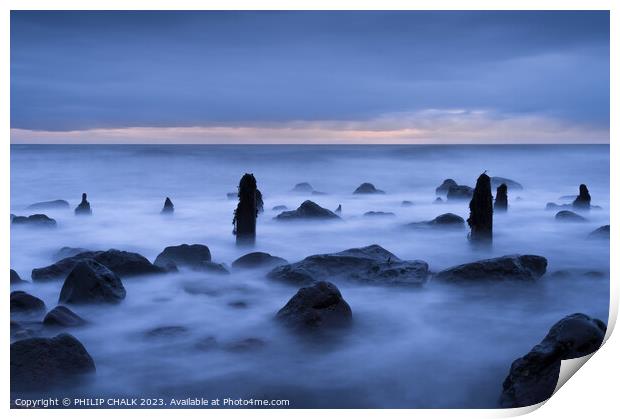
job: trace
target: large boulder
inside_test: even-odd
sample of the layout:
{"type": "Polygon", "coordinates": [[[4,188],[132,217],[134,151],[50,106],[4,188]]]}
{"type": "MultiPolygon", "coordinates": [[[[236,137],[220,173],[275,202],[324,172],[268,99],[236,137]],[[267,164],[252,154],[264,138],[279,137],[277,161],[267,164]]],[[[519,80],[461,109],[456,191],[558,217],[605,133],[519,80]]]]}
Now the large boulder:
{"type": "Polygon", "coordinates": [[[503,408],[525,407],[542,402],[550,398],[557,385],[562,360],[585,356],[595,351],[602,345],[606,331],[606,324],[600,320],[591,318],[585,314],[577,313],[563,318],[552,327],[545,338],[527,354],[513,362],[510,371],[503,384],[503,391],[499,402],[503,408]]]}
{"type": "Polygon", "coordinates": [[[61,199],[57,200],[39,202],[35,203],[28,206],[27,209],[34,210],[58,209],[68,209],[70,205],[67,201],[61,199]]]}
{"type": "Polygon", "coordinates": [[[12,343],[10,349],[10,374],[11,392],[46,390],[72,381],[87,374],[95,372],[95,365],[93,360],[82,344],[74,337],[68,334],[60,334],[53,338],[29,338],[12,343]]]}
{"type": "Polygon", "coordinates": [[[554,217],[556,221],[565,222],[578,223],[587,222],[586,218],[583,217],[571,211],[567,210],[562,210],[557,213],[554,217]]]}
{"type": "Polygon", "coordinates": [[[491,186],[496,189],[498,187],[502,184],[505,184],[509,190],[513,191],[517,190],[521,190],[524,188],[523,187],[520,183],[515,181],[511,179],[495,176],[494,176],[492,177],[491,178],[491,186]]]}
{"type": "Polygon", "coordinates": [[[261,252],[252,252],[244,255],[232,262],[232,268],[242,268],[249,269],[270,267],[287,264],[288,263],[285,259],[275,256],[270,255],[269,253],[261,252]]]}
{"type": "Polygon", "coordinates": [[[373,184],[369,183],[363,183],[352,193],[355,194],[385,194],[384,190],[377,189],[373,184]]]}
{"type": "Polygon", "coordinates": [[[112,249],[105,251],[89,251],[78,254],[74,256],[62,259],[53,264],[46,267],[33,269],[31,276],[34,281],[45,281],[60,278],[65,276],[80,262],[86,260],[91,259],[105,266],[117,275],[121,277],[126,277],[140,275],[164,273],[167,269],[154,265],[140,254],[112,249]]]}
{"type": "Polygon", "coordinates": [[[47,326],[54,327],[76,327],[84,325],[87,322],[67,307],[59,305],[47,313],[43,320],[43,324],[47,326]]]}
{"type": "Polygon", "coordinates": [[[441,271],[435,274],[434,279],[455,282],[470,282],[484,280],[498,281],[507,280],[530,281],[537,280],[545,274],[547,265],[547,259],[543,257],[534,255],[509,255],[496,258],[481,260],[452,267],[441,271]]]}
{"type": "Polygon", "coordinates": [[[322,281],[311,286],[302,288],[293,296],[283,308],[278,311],[276,319],[280,321],[287,326],[301,331],[306,330],[314,331],[346,327],[352,324],[352,314],[350,306],[343,298],[337,287],[333,283],[322,281]]]}
{"type": "Polygon", "coordinates": [[[470,200],[473,195],[473,188],[465,185],[458,185],[449,187],[447,194],[447,200],[449,201],[470,200]]]}
{"type": "Polygon", "coordinates": [[[320,206],[312,201],[306,200],[295,210],[289,211],[285,211],[276,216],[275,219],[280,221],[303,220],[319,220],[340,219],[340,217],[333,212],[320,206]]]}
{"type": "Polygon", "coordinates": [[[36,315],[45,312],[46,307],[44,302],[40,299],[23,291],[13,291],[10,295],[10,314],[21,314],[36,315]]]}
{"type": "Polygon", "coordinates": [[[174,266],[179,267],[186,267],[195,268],[199,266],[204,262],[211,262],[211,254],[209,249],[206,245],[196,244],[189,245],[187,244],[182,244],[177,246],[168,246],[157,256],[154,262],[154,265],[167,269],[174,266]]]}
{"type": "Polygon", "coordinates": [[[427,281],[428,273],[428,265],[425,261],[416,260],[410,261],[402,260],[377,244],[365,247],[349,249],[338,253],[322,254],[310,256],[299,262],[277,267],[268,273],[269,278],[275,279],[298,284],[310,284],[327,279],[334,280],[338,278],[375,284],[393,284],[420,285],[427,281]]]}
{"type": "Polygon", "coordinates": [[[77,263],[65,280],[60,293],[59,303],[71,303],[75,304],[94,303],[117,303],[124,299],[126,295],[125,289],[119,277],[112,271],[105,266],[93,260],[86,259],[77,263]]]}
{"type": "Polygon", "coordinates": [[[15,216],[12,218],[11,225],[14,226],[24,226],[39,227],[54,228],[57,224],[55,220],[51,218],[44,214],[36,214],[28,216],[15,216]]]}
{"type": "Polygon", "coordinates": [[[464,219],[456,214],[450,213],[445,213],[429,221],[415,222],[407,224],[407,227],[416,228],[423,228],[425,227],[461,229],[464,228],[464,219]]]}
{"type": "Polygon", "coordinates": [[[454,187],[458,186],[457,182],[455,180],[448,178],[450,179],[445,179],[440,186],[439,186],[435,189],[436,195],[443,195],[443,196],[447,195],[448,191],[449,191],[450,187],[454,187]]]}
{"type": "Polygon", "coordinates": [[[609,240],[610,238],[610,226],[609,224],[600,227],[588,234],[588,239],[600,239],[609,240]]]}

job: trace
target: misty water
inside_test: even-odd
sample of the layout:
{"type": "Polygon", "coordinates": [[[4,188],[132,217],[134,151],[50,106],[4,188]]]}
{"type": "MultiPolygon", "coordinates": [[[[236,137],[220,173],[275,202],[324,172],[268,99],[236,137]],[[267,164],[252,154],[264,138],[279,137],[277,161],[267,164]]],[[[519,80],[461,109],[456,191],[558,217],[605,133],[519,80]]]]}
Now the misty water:
{"type": "MultiPolygon", "coordinates": [[[[25,207],[35,202],[66,198],[72,209],[43,211],[58,221],[57,229],[11,228],[11,267],[29,281],[31,269],[54,263],[54,253],[64,246],[101,250],[113,248],[140,253],[152,261],[166,246],[197,243],[208,245],[214,261],[228,264],[250,250],[264,251],[294,262],[312,254],[333,252],[377,243],[402,259],[424,259],[434,272],[457,264],[506,254],[525,253],[545,256],[549,262],[547,273],[571,268],[603,272],[599,277],[578,274],[564,278],[545,277],[532,283],[443,284],[430,281],[420,288],[357,284],[333,279],[353,311],[354,326],[330,341],[304,339],[275,323],[274,316],[299,287],[267,279],[266,270],[236,271],[226,276],[188,270],[163,275],[122,278],[128,297],[118,305],[70,306],[90,324],[68,331],[82,342],[95,361],[97,374],[80,387],[56,389],[61,396],[177,397],[289,399],[291,407],[428,407],[496,407],[510,364],[540,341],[554,323],[570,313],[582,312],[607,322],[609,302],[609,241],[585,240],[588,233],[609,222],[609,146],[56,146],[12,145],[11,150],[11,214],[32,215],[25,207]],[[489,175],[513,179],[525,186],[521,191],[509,191],[509,212],[494,216],[494,244],[488,249],[472,248],[465,229],[458,231],[404,229],[405,223],[428,220],[448,211],[468,218],[468,202],[434,204],[436,187],[447,177],[470,187],[485,169],[489,175]],[[245,172],[255,174],[266,208],[258,219],[255,249],[236,247],[231,217],[237,201],[227,199],[245,172]],[[344,222],[283,223],[274,220],[276,204],[294,209],[307,198],[333,210],[342,203],[344,222]],[[586,223],[559,223],[545,207],[546,202],[568,203],[559,197],[577,194],[580,183],[588,184],[593,204],[602,208],[585,213],[586,223]],[[145,337],[146,332],[160,326],[184,326],[188,332],[158,339],[145,337]],[[72,210],[86,191],[94,213],[93,217],[75,217],[72,210]],[[307,182],[326,195],[306,196],[289,192],[298,182],[307,182]],[[353,190],[366,181],[387,192],[383,195],[352,195],[353,190]],[[173,217],[162,217],[159,212],[167,195],[176,208],[173,217]],[[366,211],[392,211],[396,217],[364,217],[366,211]],[[263,344],[242,345],[250,337],[263,344]],[[414,206],[401,207],[402,200],[413,201],[414,206]]],[[[12,287],[25,290],[43,299],[49,310],[56,305],[63,280],[12,287]]],[[[59,333],[42,329],[43,336],[59,333]]]]}

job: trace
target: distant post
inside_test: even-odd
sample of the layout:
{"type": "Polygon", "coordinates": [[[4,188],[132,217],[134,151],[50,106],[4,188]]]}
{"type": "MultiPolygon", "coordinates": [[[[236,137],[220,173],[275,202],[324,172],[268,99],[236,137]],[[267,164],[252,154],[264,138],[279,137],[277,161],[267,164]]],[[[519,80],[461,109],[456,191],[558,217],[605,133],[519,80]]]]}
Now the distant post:
{"type": "Polygon", "coordinates": [[[585,184],[581,184],[579,188],[579,194],[573,202],[573,208],[581,210],[589,210],[590,208],[591,197],[588,190],[587,186],[585,184]]]}
{"type": "Polygon", "coordinates": [[[502,183],[496,190],[496,195],[494,209],[497,212],[506,212],[508,207],[508,201],[507,192],[508,188],[506,184],[502,183]]]}
{"type": "Polygon", "coordinates": [[[87,200],[87,194],[83,192],[81,203],[76,207],[74,211],[76,215],[92,215],[92,211],[89,203],[87,200]]]}
{"type": "Polygon", "coordinates": [[[256,233],[256,221],[258,213],[262,211],[263,207],[262,196],[260,192],[257,188],[256,180],[253,174],[246,174],[241,178],[238,189],[238,195],[239,201],[236,210],[234,211],[233,224],[234,228],[232,233],[236,235],[236,243],[239,245],[250,245],[255,243],[256,233]]]}
{"type": "Polygon", "coordinates": [[[163,208],[162,207],[161,213],[163,214],[167,214],[169,215],[174,213],[174,206],[172,202],[169,197],[166,197],[163,208]]]}
{"type": "Polygon", "coordinates": [[[493,210],[493,199],[491,191],[491,180],[489,176],[484,173],[479,176],[469,205],[470,211],[470,215],[467,221],[471,231],[469,237],[472,242],[492,242],[493,210]]]}

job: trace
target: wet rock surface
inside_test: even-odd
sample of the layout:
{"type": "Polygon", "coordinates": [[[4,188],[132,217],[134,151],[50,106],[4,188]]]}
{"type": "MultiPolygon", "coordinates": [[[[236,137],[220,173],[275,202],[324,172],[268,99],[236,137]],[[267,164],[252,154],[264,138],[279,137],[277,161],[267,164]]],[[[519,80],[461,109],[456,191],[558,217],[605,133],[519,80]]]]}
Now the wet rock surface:
{"type": "Polygon", "coordinates": [[[295,210],[283,212],[275,217],[275,219],[281,221],[304,220],[336,220],[341,218],[333,212],[320,206],[312,201],[306,200],[295,210]]]}
{"type": "Polygon", "coordinates": [[[452,267],[441,271],[435,274],[433,278],[435,280],[458,282],[489,281],[502,281],[506,280],[531,281],[537,280],[545,274],[547,265],[547,261],[544,257],[533,255],[509,255],[496,258],[481,260],[452,267]]]}
{"type": "Polygon", "coordinates": [[[154,262],[154,265],[164,268],[170,268],[171,266],[182,267],[196,268],[200,267],[203,262],[211,262],[211,255],[210,250],[207,246],[199,244],[182,244],[177,246],[168,246],[157,256],[154,262]]]}
{"type": "Polygon", "coordinates": [[[263,252],[252,252],[244,255],[232,262],[232,267],[236,269],[254,269],[258,268],[271,267],[288,263],[285,259],[263,252]]]}
{"type": "Polygon", "coordinates": [[[88,259],[78,262],[70,272],[65,280],[60,293],[59,302],[73,304],[100,303],[118,303],[126,297],[126,291],[119,277],[112,271],[105,266],[93,260],[88,259]]]}
{"type": "Polygon", "coordinates": [[[23,291],[13,291],[10,295],[10,310],[11,314],[35,315],[42,314],[46,309],[45,303],[41,299],[23,291]]]}
{"type": "Polygon", "coordinates": [[[43,320],[43,324],[47,326],[54,327],[78,327],[86,324],[86,321],[79,316],[67,307],[59,305],[47,313],[43,320]]]}

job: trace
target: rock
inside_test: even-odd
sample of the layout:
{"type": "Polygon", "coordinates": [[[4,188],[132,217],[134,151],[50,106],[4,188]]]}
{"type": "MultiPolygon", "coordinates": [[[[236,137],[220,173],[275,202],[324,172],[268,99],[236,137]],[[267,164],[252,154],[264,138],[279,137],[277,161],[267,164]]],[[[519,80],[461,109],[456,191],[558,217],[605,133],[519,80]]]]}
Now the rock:
{"type": "Polygon", "coordinates": [[[579,195],[575,199],[572,204],[573,208],[577,210],[589,210],[590,208],[591,197],[588,190],[587,186],[585,184],[581,184],[579,188],[579,195]]]}
{"type": "Polygon", "coordinates": [[[410,207],[414,205],[412,201],[404,200],[401,203],[401,207],[410,207]]]}
{"type": "Polygon", "coordinates": [[[557,385],[562,360],[581,357],[593,353],[602,345],[606,331],[606,324],[600,320],[591,318],[585,314],[577,313],[563,318],[552,327],[546,337],[525,356],[514,361],[511,366],[510,371],[503,384],[503,390],[500,400],[501,407],[506,408],[524,407],[539,403],[551,397],[557,385]]]}
{"type": "Polygon", "coordinates": [[[88,259],[78,262],[70,272],[65,280],[60,293],[59,303],[71,303],[75,304],[94,303],[118,303],[126,297],[126,291],[119,277],[112,271],[105,266],[93,260],[88,259]]]}
{"type": "Polygon", "coordinates": [[[300,220],[307,220],[330,219],[340,219],[340,217],[331,211],[322,207],[310,200],[306,200],[295,210],[282,212],[274,218],[279,221],[300,220]]]}
{"type": "Polygon", "coordinates": [[[236,237],[237,245],[254,244],[256,235],[256,219],[263,206],[262,195],[258,189],[255,177],[251,174],[246,173],[241,179],[239,184],[238,191],[239,201],[236,210],[234,211],[233,224],[234,226],[233,233],[236,237]]]}
{"type": "Polygon", "coordinates": [[[76,207],[74,211],[76,215],[92,215],[92,211],[90,205],[90,204],[87,200],[87,194],[83,192],[81,203],[76,207]]]}
{"type": "Polygon", "coordinates": [[[393,217],[396,215],[392,212],[373,211],[369,211],[365,213],[364,212],[364,216],[377,217],[393,217]]]}
{"type": "Polygon", "coordinates": [[[568,208],[571,209],[573,205],[569,204],[563,204],[559,205],[555,203],[551,202],[550,202],[546,204],[545,210],[556,210],[564,208],[568,208]]]}
{"type": "Polygon", "coordinates": [[[491,184],[492,188],[496,188],[500,186],[501,184],[505,184],[509,190],[523,190],[523,186],[519,183],[513,180],[506,178],[496,176],[492,176],[494,177],[491,177],[491,184]]]}
{"type": "Polygon", "coordinates": [[[506,184],[502,183],[501,185],[497,187],[496,191],[496,195],[494,207],[494,212],[506,212],[508,207],[508,202],[507,191],[508,189],[506,184]]]}
{"type": "Polygon", "coordinates": [[[456,181],[452,179],[445,179],[440,186],[437,187],[435,191],[436,191],[436,195],[447,195],[448,192],[451,187],[457,187],[458,185],[456,181]]]}
{"type": "Polygon", "coordinates": [[[578,277],[585,277],[593,279],[598,279],[607,277],[609,279],[609,275],[601,271],[592,270],[588,269],[572,268],[574,269],[563,269],[555,271],[547,275],[549,278],[556,279],[562,279],[578,277]]]}
{"type": "Polygon", "coordinates": [[[68,334],[60,334],[53,338],[29,338],[12,343],[10,349],[10,374],[11,392],[32,391],[45,390],[63,385],[87,374],[95,372],[95,365],[93,360],[82,344],[74,337],[68,334]]]}
{"type": "Polygon", "coordinates": [[[260,252],[252,252],[240,257],[231,263],[233,268],[241,268],[252,269],[257,268],[270,267],[287,264],[288,262],[284,259],[279,257],[273,256],[268,253],[260,252]]]}
{"type": "Polygon", "coordinates": [[[473,188],[465,185],[459,185],[457,186],[452,186],[448,189],[447,198],[448,201],[454,201],[465,200],[470,199],[473,195],[473,188]]]}
{"type": "Polygon", "coordinates": [[[40,299],[23,291],[13,291],[10,295],[10,314],[21,314],[36,315],[44,312],[46,309],[45,303],[40,299]]]}
{"type": "Polygon", "coordinates": [[[350,307],[344,299],[336,286],[329,282],[321,281],[311,286],[301,288],[276,315],[276,319],[289,327],[299,330],[322,330],[346,327],[352,325],[352,312],[350,307]]]}
{"type": "Polygon", "coordinates": [[[15,216],[12,218],[11,225],[14,226],[22,225],[36,227],[41,227],[54,228],[57,224],[55,220],[49,217],[44,214],[35,214],[28,216],[15,216]]]}
{"type": "Polygon", "coordinates": [[[243,352],[261,349],[265,346],[265,341],[261,339],[257,338],[250,337],[250,338],[243,339],[235,342],[233,342],[226,346],[227,350],[235,352],[243,352]]]}
{"type": "Polygon", "coordinates": [[[610,225],[605,225],[601,227],[600,227],[593,231],[588,235],[588,239],[600,239],[609,240],[610,238],[610,225]]]}
{"type": "Polygon", "coordinates": [[[174,206],[172,202],[169,197],[166,197],[163,207],[161,211],[161,214],[167,214],[169,215],[174,213],[174,206]]]}
{"type": "Polygon", "coordinates": [[[25,327],[21,324],[13,320],[10,320],[10,336],[11,340],[15,340],[24,339],[34,336],[34,331],[25,327]]]}
{"type": "Polygon", "coordinates": [[[147,331],[145,334],[145,337],[151,339],[160,339],[164,338],[166,339],[185,335],[189,333],[189,331],[186,327],[182,326],[160,326],[147,331]]]}
{"type": "Polygon", "coordinates": [[[59,199],[60,200],[55,200],[35,203],[28,206],[27,209],[34,210],[58,209],[66,209],[70,207],[70,205],[67,201],[59,199]]]}
{"type": "Polygon", "coordinates": [[[489,176],[484,173],[478,177],[472,198],[469,205],[470,215],[467,222],[471,230],[469,237],[472,242],[490,242],[492,239],[493,215],[493,198],[491,192],[491,184],[489,176]]]}
{"type": "Polygon", "coordinates": [[[547,259],[543,257],[534,255],[507,255],[501,257],[476,261],[460,265],[443,270],[434,275],[434,279],[455,282],[494,281],[510,280],[523,281],[532,281],[537,280],[545,274],[547,265],[547,259]]]}
{"type": "Polygon", "coordinates": [[[140,254],[112,249],[105,251],[89,251],[78,254],[74,256],[62,259],[53,264],[46,267],[33,269],[31,276],[34,281],[43,281],[56,279],[65,276],[81,261],[91,259],[105,266],[117,275],[121,277],[125,277],[150,274],[157,274],[166,272],[166,269],[153,265],[140,254]]]}
{"type": "Polygon", "coordinates": [[[375,284],[387,284],[420,285],[427,281],[428,273],[428,266],[426,262],[417,260],[409,261],[402,260],[390,252],[375,244],[366,247],[349,249],[338,253],[313,255],[306,258],[302,261],[277,267],[268,273],[268,278],[299,284],[309,284],[328,279],[333,280],[338,278],[375,284]]]}
{"type": "Polygon", "coordinates": [[[238,193],[236,192],[230,192],[226,194],[227,199],[230,200],[236,200],[238,197],[238,193]]]}
{"type": "Polygon", "coordinates": [[[58,305],[53,309],[49,312],[48,312],[43,320],[43,324],[47,326],[68,327],[78,327],[83,325],[87,322],[79,316],[68,308],[62,305],[58,305]]]}
{"type": "Polygon", "coordinates": [[[568,210],[563,210],[558,212],[555,216],[555,220],[557,221],[566,222],[578,222],[578,223],[588,221],[583,217],[573,212],[568,210]]]}
{"type": "Polygon", "coordinates": [[[81,253],[89,252],[93,252],[88,249],[82,248],[66,247],[62,247],[61,249],[56,252],[53,256],[54,260],[58,260],[75,256],[81,253]]]}
{"type": "Polygon", "coordinates": [[[302,193],[309,193],[313,192],[313,188],[310,184],[306,182],[302,182],[295,185],[291,191],[291,192],[302,193]]]}
{"type": "Polygon", "coordinates": [[[456,214],[451,213],[447,213],[441,215],[430,221],[416,222],[407,224],[407,227],[417,228],[422,227],[430,227],[453,228],[459,228],[459,229],[464,227],[464,219],[456,214]]]}
{"type": "Polygon", "coordinates": [[[228,306],[235,308],[242,309],[244,309],[248,307],[248,305],[245,301],[241,301],[237,300],[239,301],[232,301],[228,303],[228,306]]]}
{"type": "Polygon", "coordinates": [[[196,244],[189,245],[187,244],[182,244],[177,246],[168,246],[157,256],[153,264],[163,268],[167,268],[173,265],[175,266],[182,267],[197,268],[201,266],[202,262],[211,262],[211,254],[209,249],[206,245],[196,244]]]}
{"type": "Polygon", "coordinates": [[[370,183],[363,183],[352,193],[357,194],[384,194],[386,193],[382,190],[376,189],[374,185],[370,183]]]}
{"type": "Polygon", "coordinates": [[[12,285],[14,285],[21,284],[29,282],[27,281],[22,280],[18,273],[15,270],[11,269],[10,270],[10,284],[12,285]]]}
{"type": "Polygon", "coordinates": [[[342,206],[340,203],[336,209],[335,209],[334,213],[339,214],[343,213],[342,212],[342,206]]]}
{"type": "Polygon", "coordinates": [[[202,261],[199,265],[194,268],[196,269],[205,272],[217,274],[228,274],[230,273],[225,263],[217,263],[209,261],[202,261]]]}
{"type": "Polygon", "coordinates": [[[444,202],[441,197],[437,197],[433,202],[433,204],[442,204],[444,202]]]}
{"type": "Polygon", "coordinates": [[[319,191],[312,191],[311,195],[314,196],[323,196],[328,195],[328,193],[319,191]]]}
{"type": "Polygon", "coordinates": [[[277,205],[272,208],[273,211],[281,211],[286,210],[288,209],[286,205],[277,205]]]}

